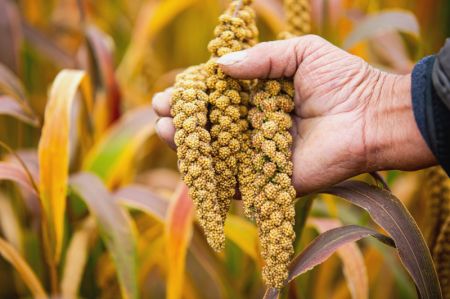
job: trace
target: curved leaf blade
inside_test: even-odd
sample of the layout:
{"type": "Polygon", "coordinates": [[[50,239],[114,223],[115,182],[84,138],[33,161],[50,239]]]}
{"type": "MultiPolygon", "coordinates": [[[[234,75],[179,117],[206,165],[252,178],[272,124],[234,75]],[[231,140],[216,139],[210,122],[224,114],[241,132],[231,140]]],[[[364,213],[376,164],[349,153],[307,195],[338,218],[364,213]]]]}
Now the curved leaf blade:
{"type": "Polygon", "coordinates": [[[400,259],[415,283],[422,299],[437,299],[442,298],[442,294],[437,276],[428,247],[415,221],[404,205],[394,196],[389,192],[359,181],[347,181],[329,188],[326,192],[340,197],[368,211],[374,221],[379,225],[392,237],[399,252],[400,259]]]}
{"type": "Polygon", "coordinates": [[[84,92],[84,98],[89,111],[92,104],[91,94],[89,90],[90,87],[84,72],[76,70],[63,70],[56,77],[51,88],[48,102],[45,111],[45,120],[38,148],[38,152],[40,169],[40,185],[39,183],[40,196],[47,220],[48,225],[47,229],[52,250],[53,250],[55,261],[59,261],[61,250],[64,231],[64,217],[66,205],[66,200],[67,186],[69,171],[69,141],[71,112],[72,104],[79,89],[84,92]]]}
{"type": "Polygon", "coordinates": [[[7,114],[12,116],[33,126],[38,126],[40,122],[37,116],[33,111],[30,106],[25,95],[25,91],[22,84],[19,79],[7,67],[0,63],[0,114],[7,114]]]}
{"type": "Polygon", "coordinates": [[[182,293],[184,281],[185,269],[185,261],[188,247],[192,237],[193,229],[194,207],[192,200],[188,197],[188,190],[187,186],[181,183],[170,204],[167,216],[165,231],[165,238],[168,261],[167,298],[172,299],[182,298],[182,293]]]}
{"type": "Polygon", "coordinates": [[[95,221],[92,217],[88,217],[83,223],[81,227],[75,232],[68,246],[66,254],[63,275],[61,283],[62,298],[78,298],[78,293],[86,263],[88,258],[89,240],[95,232],[95,221]]]}
{"type": "Polygon", "coordinates": [[[135,235],[135,229],[131,220],[128,214],[118,206],[114,199],[97,176],[87,173],[81,173],[71,177],[70,182],[71,189],[83,199],[87,205],[92,215],[96,218],[99,228],[100,235],[114,260],[116,267],[121,288],[122,297],[128,299],[134,299],[139,297],[138,293],[136,267],[137,257],[135,235]]]}
{"type": "Polygon", "coordinates": [[[120,189],[114,193],[115,200],[126,207],[136,209],[146,213],[152,216],[156,219],[163,223],[165,222],[165,218],[169,207],[169,202],[165,199],[157,194],[142,186],[135,185],[131,185],[120,189]]]}
{"type": "Polygon", "coordinates": [[[24,169],[18,165],[8,162],[0,162],[0,180],[7,180],[12,181],[18,184],[26,189],[32,193],[32,194],[37,196],[37,191],[34,187],[30,177],[24,169]]]}
{"type": "MultiPolygon", "coordinates": [[[[391,239],[371,229],[355,225],[349,225],[329,230],[321,234],[312,241],[290,264],[288,281],[291,281],[300,275],[312,269],[326,260],[336,251],[344,245],[354,242],[366,237],[371,236],[376,238],[382,242],[389,245],[394,245],[391,239]]],[[[264,298],[277,298],[279,293],[277,289],[268,289],[264,298]]]]}
{"type": "Polygon", "coordinates": [[[233,242],[244,252],[249,255],[252,259],[258,263],[261,263],[261,259],[259,253],[259,246],[258,231],[255,225],[248,221],[242,218],[231,214],[227,216],[225,224],[224,232],[226,237],[233,242]]]}
{"type": "Polygon", "coordinates": [[[310,270],[314,267],[323,262],[342,246],[348,243],[357,241],[363,238],[370,236],[374,237],[386,244],[393,245],[393,243],[391,239],[371,229],[355,225],[349,225],[332,229],[325,232],[320,235],[309,244],[307,248],[292,261],[290,267],[290,272],[288,278],[289,281],[310,270]]]}
{"type": "Polygon", "coordinates": [[[35,298],[43,299],[48,297],[44,289],[33,271],[28,264],[21,255],[17,252],[15,248],[6,241],[0,237],[0,253],[7,261],[11,263],[18,273],[35,298]]]}
{"type": "Polygon", "coordinates": [[[169,0],[157,3],[150,1],[141,10],[136,23],[132,38],[134,42],[129,45],[119,66],[117,71],[119,80],[123,84],[125,84],[129,78],[133,78],[134,73],[137,67],[142,61],[143,57],[148,53],[149,47],[148,47],[153,41],[155,36],[177,16],[182,12],[199,0],[188,0],[184,1],[174,0],[169,0]]]}
{"type": "Polygon", "coordinates": [[[97,94],[104,95],[97,98],[94,111],[97,132],[102,132],[109,126],[120,118],[121,112],[121,92],[116,77],[114,66],[114,60],[112,47],[110,45],[111,38],[95,26],[91,25],[86,30],[85,34],[88,47],[88,51],[90,58],[89,62],[92,63],[95,70],[92,75],[98,75],[98,86],[96,86],[97,94]]]}
{"type": "Polygon", "coordinates": [[[2,193],[0,193],[0,232],[1,230],[5,240],[20,252],[23,252],[23,235],[22,228],[19,222],[18,216],[15,211],[13,207],[12,200],[8,198],[2,193]]]}
{"type": "Polygon", "coordinates": [[[26,99],[25,92],[23,85],[17,76],[4,65],[0,63],[0,93],[10,96],[18,100],[23,101],[26,99]]]}
{"type": "Polygon", "coordinates": [[[359,42],[367,39],[381,33],[388,31],[398,31],[406,33],[418,38],[420,34],[419,24],[414,14],[405,10],[393,10],[391,11],[385,11],[372,15],[367,16],[363,21],[355,26],[355,30],[351,32],[343,44],[343,49],[348,49],[350,48],[359,42]]]}
{"type": "Polygon", "coordinates": [[[157,117],[154,111],[148,106],[128,112],[121,120],[110,128],[94,146],[88,154],[84,162],[83,168],[87,171],[92,172],[99,176],[108,186],[113,186],[121,183],[129,172],[136,153],[145,141],[153,134],[157,117]]]}
{"type": "Polygon", "coordinates": [[[0,95],[0,114],[9,115],[17,119],[34,126],[37,126],[39,123],[36,117],[27,112],[19,102],[8,96],[4,96],[0,95]]]}
{"type": "Polygon", "coordinates": [[[20,16],[18,8],[14,2],[4,0],[0,0],[0,20],[3,20],[0,24],[0,34],[2,41],[0,44],[0,62],[7,64],[10,69],[17,73],[19,72],[20,66],[20,49],[23,37],[20,21],[20,16]]]}
{"type": "MultiPolygon", "coordinates": [[[[353,299],[367,299],[369,294],[368,277],[367,270],[362,253],[358,246],[354,243],[350,243],[343,246],[337,250],[337,253],[342,262],[344,275],[349,289],[353,299]]],[[[312,218],[307,222],[317,229],[319,233],[322,233],[342,226],[342,223],[338,219],[322,218],[312,218]]]]}

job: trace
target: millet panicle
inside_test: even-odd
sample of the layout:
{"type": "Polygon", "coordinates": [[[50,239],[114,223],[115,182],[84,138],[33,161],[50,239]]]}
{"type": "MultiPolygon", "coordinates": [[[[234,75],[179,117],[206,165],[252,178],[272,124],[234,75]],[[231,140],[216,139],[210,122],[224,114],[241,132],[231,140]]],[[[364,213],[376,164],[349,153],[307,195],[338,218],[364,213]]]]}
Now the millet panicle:
{"type": "Polygon", "coordinates": [[[440,232],[436,240],[436,244],[433,250],[433,258],[438,276],[444,296],[447,296],[444,298],[450,298],[450,216],[447,216],[446,220],[441,227],[440,232]]]}
{"type": "Polygon", "coordinates": [[[214,29],[215,38],[207,45],[212,57],[207,63],[206,68],[208,77],[206,82],[208,87],[209,101],[211,107],[209,115],[209,120],[211,124],[212,154],[217,183],[217,200],[222,218],[224,222],[232,200],[234,198],[237,185],[236,177],[238,173],[238,160],[241,149],[242,137],[248,126],[246,118],[241,116],[248,100],[251,82],[243,80],[237,80],[225,75],[215,62],[216,58],[232,52],[241,50],[251,47],[256,43],[258,32],[255,23],[255,16],[253,11],[249,6],[252,1],[244,0],[242,1],[232,1],[229,7],[224,14],[220,16],[218,26],[214,29]]]}
{"type": "Polygon", "coordinates": [[[286,16],[286,22],[287,26],[285,35],[283,38],[302,35],[310,33],[311,29],[311,10],[309,0],[284,0],[284,9],[286,16]]]}
{"type": "Polygon", "coordinates": [[[444,295],[450,296],[450,181],[445,172],[441,167],[433,167],[425,172],[425,182],[423,190],[425,197],[428,197],[426,201],[427,205],[426,207],[424,227],[424,234],[427,240],[436,268],[441,287],[444,295]]]}
{"type": "Polygon", "coordinates": [[[188,68],[182,73],[177,76],[171,104],[171,112],[176,129],[175,138],[175,142],[177,146],[177,151],[179,167],[183,179],[189,188],[189,193],[195,204],[200,224],[203,228],[208,242],[212,248],[219,251],[223,248],[225,239],[223,231],[223,227],[219,209],[216,192],[217,184],[212,162],[211,149],[211,137],[209,132],[206,128],[208,108],[208,99],[204,66],[201,65],[188,68]]]}
{"type": "Polygon", "coordinates": [[[434,167],[426,171],[425,176],[423,189],[425,198],[427,196],[426,205],[424,227],[424,235],[431,250],[435,247],[436,242],[440,229],[450,214],[450,182],[444,170],[440,167],[434,167]]]}
{"type": "Polygon", "coordinates": [[[293,166],[291,159],[291,153],[292,137],[289,131],[292,125],[290,113],[294,107],[293,101],[294,89],[292,83],[288,80],[267,80],[260,82],[261,86],[252,99],[254,106],[249,113],[249,119],[254,130],[252,138],[252,146],[257,150],[252,162],[256,172],[255,180],[259,189],[250,206],[255,209],[256,219],[259,229],[263,257],[265,261],[263,276],[267,284],[274,287],[282,287],[288,275],[288,266],[294,251],[292,244],[295,238],[294,226],[295,216],[294,202],[296,193],[291,181],[293,166]]]}

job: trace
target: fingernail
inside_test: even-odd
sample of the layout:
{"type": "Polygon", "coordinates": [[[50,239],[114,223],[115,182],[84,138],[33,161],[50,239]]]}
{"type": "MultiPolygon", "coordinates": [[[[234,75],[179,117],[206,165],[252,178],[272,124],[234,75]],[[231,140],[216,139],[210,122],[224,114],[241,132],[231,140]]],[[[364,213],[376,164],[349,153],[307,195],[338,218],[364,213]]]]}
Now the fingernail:
{"type": "Polygon", "coordinates": [[[239,51],[231,53],[230,53],[219,58],[217,61],[218,64],[224,65],[226,66],[235,64],[243,61],[247,56],[247,52],[245,51],[239,51]]]}
{"type": "Polygon", "coordinates": [[[161,118],[160,117],[158,118],[157,119],[155,123],[155,130],[157,135],[160,136],[160,130],[159,125],[158,125],[161,118]]]}

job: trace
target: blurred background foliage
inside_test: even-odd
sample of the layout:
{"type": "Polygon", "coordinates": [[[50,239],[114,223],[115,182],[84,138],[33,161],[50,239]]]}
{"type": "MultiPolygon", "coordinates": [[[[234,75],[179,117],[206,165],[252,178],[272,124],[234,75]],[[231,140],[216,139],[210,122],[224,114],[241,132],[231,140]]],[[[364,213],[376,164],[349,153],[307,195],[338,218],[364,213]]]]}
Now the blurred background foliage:
{"type": "MultiPolygon", "coordinates": [[[[265,290],[260,278],[260,259],[255,226],[243,217],[240,201],[233,204],[233,215],[226,224],[227,246],[224,253],[216,254],[207,246],[198,227],[193,224],[193,209],[176,170],[176,156],[154,133],[156,115],[150,110],[151,95],[172,85],[175,75],[183,68],[208,60],[206,46],[211,37],[217,18],[226,5],[226,0],[44,0],[0,0],[0,139],[2,148],[0,206],[0,298],[42,297],[58,293],[71,298],[133,298],[261,298],[265,290]]],[[[437,52],[450,32],[450,1],[444,0],[311,0],[313,32],[365,59],[372,64],[389,72],[408,73],[419,58],[437,52]],[[383,15],[395,11],[395,17],[383,15]]],[[[356,260],[364,262],[356,272],[345,258],[334,255],[325,263],[297,279],[282,296],[291,298],[366,298],[365,289],[370,289],[370,298],[416,298],[415,287],[393,251],[369,239],[346,251],[356,260]],[[362,275],[362,285],[352,285],[362,275]]],[[[426,227],[425,203],[421,189],[423,173],[383,173],[395,193],[408,207],[419,224],[426,227]]],[[[322,196],[312,205],[311,216],[333,219],[335,225],[350,223],[371,226],[372,222],[366,213],[331,196],[322,196]]],[[[277,0],[254,0],[262,40],[272,40],[283,28],[282,2],[277,0]]],[[[296,242],[297,252],[318,234],[310,223],[296,242]]],[[[297,203],[299,222],[306,201],[297,203]]]]}

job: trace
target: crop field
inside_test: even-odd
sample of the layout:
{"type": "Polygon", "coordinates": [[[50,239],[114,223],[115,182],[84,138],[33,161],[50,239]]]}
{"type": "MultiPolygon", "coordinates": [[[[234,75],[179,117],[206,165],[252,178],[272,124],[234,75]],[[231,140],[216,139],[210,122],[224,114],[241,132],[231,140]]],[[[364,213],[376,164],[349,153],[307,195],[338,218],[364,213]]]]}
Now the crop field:
{"type": "Polygon", "coordinates": [[[18,0],[0,0],[0,298],[89,298],[250,299],[254,298],[331,299],[450,299],[450,180],[440,167],[411,172],[386,171],[361,175],[316,193],[298,197],[292,184],[291,135],[294,90],[292,78],[253,80],[239,80],[225,75],[215,61],[218,57],[266,42],[314,33],[386,72],[408,74],[419,59],[437,52],[450,34],[450,1],[444,0],[18,0]],[[153,95],[173,86],[171,114],[176,128],[175,150],[158,137],[155,125],[159,117],[152,108],[153,95]]]}

